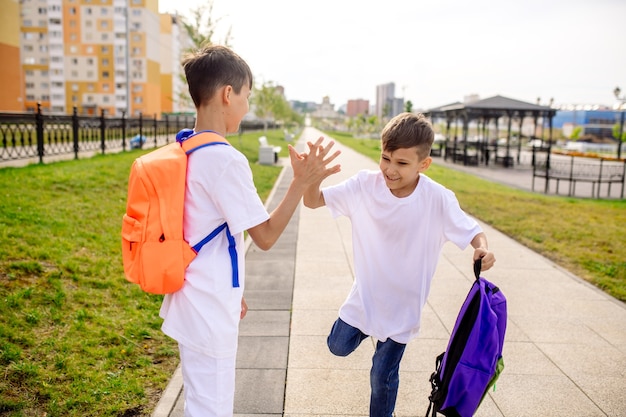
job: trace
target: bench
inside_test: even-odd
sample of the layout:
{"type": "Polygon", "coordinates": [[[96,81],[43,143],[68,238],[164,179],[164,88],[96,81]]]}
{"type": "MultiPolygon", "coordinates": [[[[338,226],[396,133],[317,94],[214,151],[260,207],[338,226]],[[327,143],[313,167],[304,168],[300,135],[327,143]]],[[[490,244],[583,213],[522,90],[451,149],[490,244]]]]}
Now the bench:
{"type": "Polygon", "coordinates": [[[269,145],[266,136],[261,136],[259,139],[259,155],[258,160],[260,164],[265,165],[275,165],[278,161],[278,155],[283,147],[277,146],[273,146],[269,145]]]}

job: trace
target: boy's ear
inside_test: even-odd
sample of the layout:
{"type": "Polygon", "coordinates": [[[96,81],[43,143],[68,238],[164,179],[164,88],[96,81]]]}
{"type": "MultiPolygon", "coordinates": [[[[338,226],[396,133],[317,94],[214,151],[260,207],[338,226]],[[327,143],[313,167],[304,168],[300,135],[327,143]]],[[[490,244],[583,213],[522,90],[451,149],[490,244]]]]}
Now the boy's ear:
{"type": "Polygon", "coordinates": [[[229,104],[230,102],[230,95],[232,92],[232,86],[228,85],[224,87],[222,91],[222,99],[224,103],[229,104]]]}
{"type": "Polygon", "coordinates": [[[428,169],[431,164],[433,160],[430,156],[421,161],[420,166],[420,171],[424,171],[428,169]]]}

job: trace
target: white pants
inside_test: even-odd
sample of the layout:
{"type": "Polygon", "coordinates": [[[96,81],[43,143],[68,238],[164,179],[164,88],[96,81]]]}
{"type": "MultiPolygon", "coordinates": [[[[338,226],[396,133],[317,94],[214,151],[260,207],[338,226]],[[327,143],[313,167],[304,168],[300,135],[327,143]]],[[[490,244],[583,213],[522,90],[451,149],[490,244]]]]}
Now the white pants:
{"type": "Polygon", "coordinates": [[[232,417],[234,405],[235,377],[236,357],[216,358],[199,353],[179,344],[179,348],[184,387],[185,408],[184,417],[232,417]]]}

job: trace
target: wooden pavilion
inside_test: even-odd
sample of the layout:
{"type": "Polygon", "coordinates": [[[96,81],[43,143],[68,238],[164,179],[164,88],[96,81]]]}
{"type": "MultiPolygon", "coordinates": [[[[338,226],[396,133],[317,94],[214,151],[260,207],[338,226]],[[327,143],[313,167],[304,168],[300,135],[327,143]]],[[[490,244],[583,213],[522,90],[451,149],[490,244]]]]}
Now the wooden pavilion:
{"type": "Polygon", "coordinates": [[[489,98],[468,103],[457,102],[431,109],[424,113],[434,121],[442,118],[446,123],[444,159],[452,158],[453,162],[461,162],[465,165],[477,165],[483,163],[487,166],[492,158],[497,163],[501,163],[506,167],[513,167],[515,160],[519,161],[522,143],[521,138],[522,127],[525,120],[530,119],[534,122],[534,130],[536,134],[539,119],[542,127],[547,120],[549,131],[549,135],[546,146],[542,145],[549,154],[552,141],[552,121],[557,111],[550,107],[521,101],[497,95],[489,98]],[[506,123],[506,144],[499,143],[499,122],[506,123]],[[475,126],[478,134],[469,138],[470,124],[475,126]],[[518,126],[519,135],[515,141],[512,132],[513,124],[518,126]],[[496,133],[493,137],[489,137],[492,132],[496,133]]]}

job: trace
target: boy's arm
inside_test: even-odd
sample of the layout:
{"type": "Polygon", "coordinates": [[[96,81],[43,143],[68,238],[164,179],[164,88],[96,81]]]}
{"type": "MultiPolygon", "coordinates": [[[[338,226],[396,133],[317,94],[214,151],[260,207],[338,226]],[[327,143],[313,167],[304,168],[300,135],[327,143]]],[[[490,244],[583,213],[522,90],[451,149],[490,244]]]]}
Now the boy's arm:
{"type": "Polygon", "coordinates": [[[304,194],[303,198],[303,202],[306,207],[314,209],[320,207],[325,206],[325,200],[322,192],[320,188],[321,182],[312,185],[307,188],[304,194]]]}
{"type": "Polygon", "coordinates": [[[471,240],[471,245],[474,249],[473,260],[482,259],[482,266],[481,270],[485,271],[491,268],[495,263],[495,257],[493,253],[488,249],[488,244],[486,236],[484,232],[480,232],[471,240]]]}
{"type": "Polygon", "coordinates": [[[256,245],[263,250],[269,250],[281,235],[292,216],[307,188],[315,184],[320,184],[327,177],[340,171],[340,165],[335,165],[330,167],[326,166],[339,155],[340,151],[336,151],[330,156],[326,157],[334,145],[332,141],[327,147],[322,147],[323,136],[314,143],[308,143],[309,154],[298,154],[290,144],[289,149],[291,162],[294,173],[294,177],[283,199],[271,214],[268,220],[248,230],[250,236],[256,245]]]}

